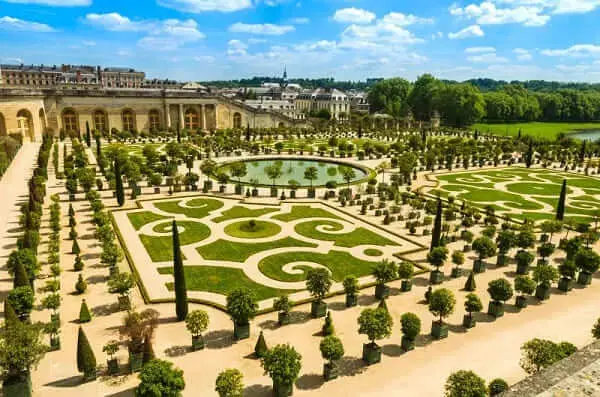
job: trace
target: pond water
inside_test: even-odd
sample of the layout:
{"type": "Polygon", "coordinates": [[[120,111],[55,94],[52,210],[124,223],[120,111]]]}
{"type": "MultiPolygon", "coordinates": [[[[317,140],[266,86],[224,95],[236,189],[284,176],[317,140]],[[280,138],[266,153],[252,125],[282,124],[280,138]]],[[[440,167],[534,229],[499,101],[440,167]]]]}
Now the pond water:
{"type": "Polygon", "coordinates": [[[569,137],[577,139],[595,141],[599,139],[600,139],[600,130],[588,130],[570,134],[569,133],[569,137]]]}
{"type": "MultiPolygon", "coordinates": [[[[258,184],[265,185],[272,185],[272,181],[266,174],[265,168],[271,166],[276,165],[280,167],[282,175],[274,181],[277,186],[288,186],[290,180],[294,180],[298,182],[299,186],[310,186],[310,181],[304,178],[305,170],[309,167],[315,167],[317,170],[317,179],[313,180],[313,186],[323,186],[329,181],[335,181],[339,186],[346,183],[342,174],[342,169],[347,168],[352,168],[355,174],[352,183],[368,177],[368,171],[350,165],[318,160],[282,159],[264,160],[246,160],[241,162],[246,163],[247,171],[247,175],[241,179],[242,182],[249,183],[254,179],[258,180],[258,184]]],[[[230,175],[230,164],[218,168],[218,172],[223,171],[230,175]]],[[[232,178],[233,182],[239,178],[232,178]]]]}

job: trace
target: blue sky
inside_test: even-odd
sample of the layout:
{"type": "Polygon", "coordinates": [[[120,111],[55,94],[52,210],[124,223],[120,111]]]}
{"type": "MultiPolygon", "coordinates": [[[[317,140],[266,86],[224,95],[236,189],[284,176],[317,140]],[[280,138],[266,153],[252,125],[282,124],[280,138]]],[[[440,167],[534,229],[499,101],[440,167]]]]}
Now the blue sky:
{"type": "Polygon", "coordinates": [[[279,75],[286,64],[290,77],[331,77],[356,80],[372,77],[401,76],[412,80],[422,73],[429,72],[439,77],[460,80],[475,77],[487,77],[505,79],[546,79],[572,81],[600,81],[600,0],[246,0],[0,0],[0,61],[6,63],[82,64],[128,66],[146,71],[148,76],[184,80],[228,79],[258,75],[279,75]]]}

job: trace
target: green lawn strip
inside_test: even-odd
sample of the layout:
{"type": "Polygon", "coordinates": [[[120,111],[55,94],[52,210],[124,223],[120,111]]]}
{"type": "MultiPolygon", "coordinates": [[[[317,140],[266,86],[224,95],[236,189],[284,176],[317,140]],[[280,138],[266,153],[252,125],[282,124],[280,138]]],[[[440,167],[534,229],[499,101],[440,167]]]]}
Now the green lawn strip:
{"type": "MultiPolygon", "coordinates": [[[[173,248],[171,236],[148,236],[141,233],[140,238],[153,262],[158,262],[169,261],[173,259],[173,248]]],[[[203,240],[210,236],[210,229],[205,225],[201,223],[188,221],[179,221],[177,224],[185,229],[180,235],[180,242],[182,246],[192,244],[203,240]]],[[[171,223],[164,223],[154,227],[154,232],[171,232],[171,223]]]]}
{"type": "Polygon", "coordinates": [[[525,210],[534,210],[543,209],[542,205],[526,200],[520,195],[493,189],[482,189],[472,188],[468,187],[469,192],[465,193],[459,194],[458,198],[473,202],[485,203],[506,202],[506,205],[515,208],[525,210]]]}
{"type": "Polygon", "coordinates": [[[278,248],[295,247],[307,247],[316,248],[317,245],[294,239],[290,237],[287,237],[282,239],[264,243],[249,243],[233,242],[225,240],[218,240],[207,245],[202,246],[197,249],[201,256],[206,260],[213,260],[237,262],[244,262],[251,256],[257,253],[278,248]]]}
{"type": "Polygon", "coordinates": [[[228,210],[222,212],[221,216],[213,219],[213,221],[217,223],[222,222],[228,220],[242,218],[252,218],[259,217],[265,214],[278,211],[280,210],[277,208],[269,208],[249,209],[245,207],[238,206],[234,206],[228,210]]]}
{"type": "MultiPolygon", "coordinates": [[[[248,278],[242,270],[224,267],[206,266],[184,266],[186,281],[186,286],[189,291],[202,291],[220,294],[227,295],[237,288],[244,287],[250,289],[254,294],[257,300],[262,300],[296,292],[296,290],[282,290],[271,288],[255,282],[248,278]]],[[[158,268],[159,274],[173,274],[173,268],[171,267],[158,268]]],[[[174,283],[170,282],[166,284],[168,289],[172,291],[174,283]]]]}
{"type": "Polygon", "coordinates": [[[316,230],[317,226],[321,225],[331,229],[333,232],[342,230],[343,226],[334,221],[320,220],[301,222],[295,226],[295,231],[302,236],[324,241],[334,241],[336,246],[350,248],[361,245],[375,245],[379,246],[394,245],[399,245],[393,241],[379,235],[364,228],[360,227],[347,234],[322,233],[316,230]]]}
{"type": "MultiPolygon", "coordinates": [[[[554,213],[530,212],[524,212],[519,214],[509,214],[512,218],[516,219],[521,220],[527,219],[535,221],[552,220],[556,218],[554,213]]],[[[565,214],[565,219],[571,219],[576,222],[589,223],[591,222],[591,218],[565,214]]]]}
{"type": "MultiPolygon", "coordinates": [[[[600,201],[596,200],[591,201],[587,200],[580,200],[580,197],[569,198],[567,195],[567,204],[565,208],[565,215],[580,215],[595,216],[595,212],[600,208],[600,201]],[[570,204],[571,202],[575,204],[578,202],[586,203],[587,204],[596,205],[596,209],[583,209],[572,207],[570,204]]],[[[558,197],[534,197],[538,200],[546,203],[550,205],[554,208],[556,208],[558,201],[558,197]]],[[[587,196],[580,196],[585,197],[587,196]]]]}
{"type": "Polygon", "coordinates": [[[281,227],[275,223],[258,220],[254,220],[254,226],[249,225],[251,221],[247,220],[230,224],[224,228],[224,232],[228,235],[233,237],[251,239],[263,238],[276,235],[281,232],[281,227]]]}
{"type": "Polygon", "coordinates": [[[521,136],[528,136],[554,138],[561,132],[565,133],[577,131],[592,130],[596,130],[600,129],[600,123],[554,123],[533,122],[529,123],[494,124],[481,123],[475,124],[470,128],[486,134],[489,133],[497,135],[512,136],[517,136],[521,130],[521,136]]]}
{"type": "Polygon", "coordinates": [[[296,205],[292,207],[291,212],[286,214],[281,214],[273,216],[273,219],[279,220],[285,222],[289,222],[294,221],[299,219],[312,218],[321,218],[342,219],[337,216],[326,210],[319,208],[314,208],[307,205],[296,205]]]}
{"type": "Polygon", "coordinates": [[[384,253],[383,252],[377,249],[366,249],[364,252],[365,255],[370,256],[380,256],[384,253]]]}
{"type": "Polygon", "coordinates": [[[182,207],[178,205],[183,200],[164,201],[154,202],[154,206],[162,211],[177,214],[183,214],[191,218],[204,218],[211,212],[223,207],[224,203],[220,200],[203,198],[199,198],[188,201],[187,205],[194,208],[182,207]]]}
{"type": "Polygon", "coordinates": [[[138,230],[145,225],[159,220],[168,219],[168,217],[163,216],[150,211],[142,211],[138,212],[127,213],[128,218],[135,229],[138,230]]]}
{"type": "Polygon", "coordinates": [[[302,274],[290,274],[283,272],[282,268],[288,263],[299,262],[307,262],[320,264],[328,268],[332,272],[332,277],[335,281],[340,282],[347,276],[352,275],[359,277],[370,275],[376,262],[371,262],[360,260],[345,252],[332,250],[328,253],[324,254],[309,252],[289,252],[270,256],[263,259],[259,264],[260,271],[268,277],[283,282],[298,282],[306,280],[306,273],[310,268],[307,266],[299,266],[295,269],[302,270],[302,274]]]}
{"type": "MultiPolygon", "coordinates": [[[[509,192],[517,194],[525,194],[532,195],[532,194],[544,196],[552,196],[559,197],[561,190],[561,185],[557,184],[547,184],[536,182],[518,182],[516,183],[511,183],[506,185],[506,188],[509,192]]],[[[572,193],[571,189],[567,189],[567,193],[572,193]]]]}

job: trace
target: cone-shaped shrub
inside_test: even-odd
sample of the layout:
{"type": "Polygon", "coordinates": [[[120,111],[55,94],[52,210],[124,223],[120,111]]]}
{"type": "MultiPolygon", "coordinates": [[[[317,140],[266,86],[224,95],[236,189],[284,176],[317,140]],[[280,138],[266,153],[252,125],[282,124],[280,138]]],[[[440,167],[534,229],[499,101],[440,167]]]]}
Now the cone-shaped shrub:
{"type": "Polygon", "coordinates": [[[71,203],[70,202],[69,207],[68,213],[69,217],[73,217],[75,216],[75,212],[73,207],[71,203]]]}
{"type": "Polygon", "coordinates": [[[81,252],[77,239],[74,239],[73,242],[71,252],[71,254],[75,254],[76,255],[81,253],[81,252]]]}
{"type": "Polygon", "coordinates": [[[21,287],[26,286],[31,286],[27,272],[23,264],[24,263],[19,262],[16,266],[14,272],[13,288],[21,287]]]}
{"type": "Polygon", "coordinates": [[[178,321],[184,321],[188,313],[188,309],[187,294],[184,270],[181,251],[178,231],[176,221],[172,221],[172,228],[173,249],[174,265],[174,286],[176,298],[176,313],[178,321]]]}
{"type": "MultiPolygon", "coordinates": [[[[328,311],[326,316],[325,319],[324,324],[322,327],[322,335],[325,336],[333,335],[335,333],[335,329],[333,323],[333,321],[331,315],[331,311],[328,311]]],[[[382,302],[384,301],[383,299],[382,302]]]]}
{"type": "Polygon", "coordinates": [[[83,299],[80,307],[79,318],[79,322],[82,323],[86,323],[91,321],[91,314],[88,307],[85,299],[83,299]]]}
{"type": "Polygon", "coordinates": [[[123,206],[125,199],[123,183],[121,172],[120,162],[117,155],[114,163],[115,185],[116,195],[117,201],[119,206],[123,206]]]}
{"type": "Polygon", "coordinates": [[[85,280],[83,278],[81,274],[80,273],[77,281],[75,285],[75,289],[78,294],[83,294],[87,289],[87,284],[85,280]]]}
{"type": "Polygon", "coordinates": [[[79,372],[84,374],[84,376],[88,376],[93,375],[96,370],[96,359],[87,337],[85,333],[80,326],[78,334],[77,353],[77,367],[79,372]]]}
{"type": "Polygon", "coordinates": [[[75,218],[74,216],[70,216],[69,219],[69,225],[71,228],[75,227],[77,223],[75,218]]]}
{"type": "Polygon", "coordinates": [[[267,352],[268,348],[263,334],[263,331],[261,331],[254,350],[257,358],[263,358],[267,352]]]}
{"type": "Polygon", "coordinates": [[[467,291],[472,292],[476,290],[476,284],[475,279],[474,272],[470,272],[470,273],[464,287],[465,291],[467,291]]]}
{"type": "Polygon", "coordinates": [[[14,324],[19,321],[20,321],[14,309],[8,300],[4,300],[4,316],[5,326],[11,326],[9,325],[14,324]]]}

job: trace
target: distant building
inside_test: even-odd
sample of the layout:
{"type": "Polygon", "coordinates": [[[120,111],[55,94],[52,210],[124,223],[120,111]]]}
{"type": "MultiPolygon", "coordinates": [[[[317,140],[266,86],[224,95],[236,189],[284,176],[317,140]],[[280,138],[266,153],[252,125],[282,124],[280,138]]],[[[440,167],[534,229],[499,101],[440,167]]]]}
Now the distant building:
{"type": "Polygon", "coordinates": [[[319,89],[305,91],[301,92],[296,98],[295,102],[296,106],[296,111],[308,114],[312,112],[317,112],[323,109],[327,109],[333,118],[338,120],[347,119],[350,113],[350,101],[348,95],[341,91],[336,89],[331,89],[317,88],[319,89]]]}
{"type": "Polygon", "coordinates": [[[369,114],[370,110],[370,105],[368,101],[367,94],[363,92],[352,92],[347,95],[349,96],[351,113],[369,114]]]}
{"type": "Polygon", "coordinates": [[[276,100],[268,99],[260,98],[262,99],[250,100],[245,100],[243,103],[253,108],[260,110],[265,110],[277,112],[282,114],[290,118],[294,119],[298,119],[295,109],[294,101],[282,100],[276,100]]]}
{"type": "Polygon", "coordinates": [[[107,67],[100,72],[101,86],[107,88],[141,88],[145,78],[145,73],[128,68],[107,67]]]}
{"type": "Polygon", "coordinates": [[[183,83],[174,80],[166,79],[156,79],[152,79],[144,80],[140,88],[153,89],[180,89],[183,85],[183,83]]]}

